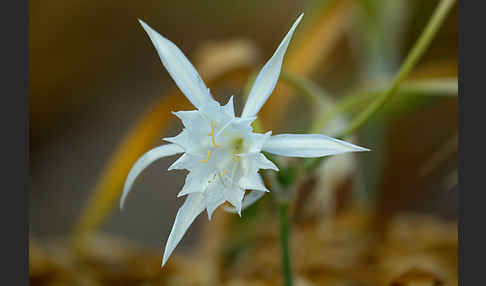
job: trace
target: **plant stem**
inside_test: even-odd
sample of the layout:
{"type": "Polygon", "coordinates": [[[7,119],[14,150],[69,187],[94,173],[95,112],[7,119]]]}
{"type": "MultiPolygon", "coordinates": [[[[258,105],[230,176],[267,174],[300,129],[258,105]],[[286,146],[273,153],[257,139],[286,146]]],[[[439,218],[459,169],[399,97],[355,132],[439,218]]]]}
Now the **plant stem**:
{"type": "MultiPolygon", "coordinates": [[[[417,41],[401,66],[395,78],[389,88],[386,89],[385,92],[378,97],[375,102],[357,116],[351,123],[341,134],[336,137],[339,139],[343,139],[354,133],[358,129],[364,125],[397,91],[400,85],[419,60],[428,47],[434,37],[444,21],[448,13],[456,1],[454,0],[442,0],[438,5],[427,25],[417,41]]],[[[311,170],[318,166],[325,156],[320,158],[314,158],[306,160],[303,167],[307,170],[311,170]]],[[[335,114],[331,114],[331,116],[335,116],[335,114]]],[[[327,117],[324,121],[328,121],[327,117]]]]}
{"type": "Polygon", "coordinates": [[[438,5],[435,11],[421,35],[415,44],[402,65],[390,87],[371,105],[356,117],[356,118],[342,134],[340,137],[346,137],[352,134],[372,117],[390,98],[397,91],[399,86],[408,74],[414,67],[425,51],[441,26],[448,13],[455,2],[455,0],[442,0],[438,5]]]}
{"type": "MultiPolygon", "coordinates": [[[[324,113],[315,121],[310,130],[310,133],[319,133],[333,120],[342,113],[348,113],[355,110],[364,104],[367,104],[385,91],[380,86],[379,88],[369,89],[360,92],[356,92],[346,96],[333,106],[328,112],[324,113]]],[[[397,95],[423,94],[428,96],[435,95],[444,95],[448,96],[457,95],[458,87],[457,78],[435,78],[437,79],[416,80],[404,82],[400,86],[397,92],[397,95]]]]}
{"type": "Polygon", "coordinates": [[[335,105],[327,112],[323,113],[312,125],[310,129],[310,133],[320,133],[327,125],[329,123],[339,115],[345,112],[347,112],[352,108],[356,106],[369,101],[376,96],[376,93],[366,92],[359,94],[355,95],[346,97],[341,100],[335,105]]]}
{"type": "Polygon", "coordinates": [[[330,97],[328,92],[323,90],[320,86],[311,81],[304,77],[299,76],[288,72],[282,71],[279,79],[283,82],[290,85],[303,95],[306,96],[310,103],[311,104],[322,104],[321,99],[330,97]]]}
{"type": "Polygon", "coordinates": [[[287,202],[281,202],[279,206],[280,210],[280,215],[281,225],[280,229],[281,251],[282,271],[284,278],[284,286],[291,286],[293,281],[292,280],[291,262],[290,259],[289,243],[290,227],[288,215],[288,209],[289,207],[287,202]]]}

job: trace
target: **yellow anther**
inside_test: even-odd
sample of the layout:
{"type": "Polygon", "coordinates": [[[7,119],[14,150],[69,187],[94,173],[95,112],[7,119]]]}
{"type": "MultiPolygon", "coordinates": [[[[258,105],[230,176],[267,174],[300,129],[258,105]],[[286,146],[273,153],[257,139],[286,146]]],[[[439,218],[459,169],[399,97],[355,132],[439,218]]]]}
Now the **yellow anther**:
{"type": "Polygon", "coordinates": [[[222,177],[224,177],[225,173],[226,175],[227,170],[224,170],[221,174],[222,177]]]}
{"type": "Polygon", "coordinates": [[[216,179],[217,173],[214,173],[213,177],[211,177],[213,178],[208,180],[208,184],[210,184],[216,179]]]}
{"type": "Polygon", "coordinates": [[[211,140],[214,147],[217,148],[221,146],[219,145],[217,145],[215,141],[214,130],[214,125],[211,121],[210,125],[211,129],[211,133],[208,134],[208,136],[211,136],[211,140]]]}
{"type": "Polygon", "coordinates": [[[205,163],[209,161],[211,152],[208,150],[206,159],[200,161],[200,163],[205,163]]]}

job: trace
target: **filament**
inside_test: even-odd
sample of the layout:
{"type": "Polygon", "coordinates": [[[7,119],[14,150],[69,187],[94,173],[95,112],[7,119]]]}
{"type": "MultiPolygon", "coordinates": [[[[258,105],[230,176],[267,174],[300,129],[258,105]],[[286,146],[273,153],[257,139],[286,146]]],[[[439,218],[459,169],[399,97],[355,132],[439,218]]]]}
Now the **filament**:
{"type": "Polygon", "coordinates": [[[208,136],[211,136],[211,140],[214,147],[216,148],[220,147],[220,146],[216,144],[215,140],[214,131],[214,125],[211,121],[210,125],[211,129],[211,133],[208,134],[208,136]]]}
{"type": "Polygon", "coordinates": [[[208,150],[206,159],[200,161],[200,163],[204,163],[208,162],[210,158],[211,152],[208,150]]]}

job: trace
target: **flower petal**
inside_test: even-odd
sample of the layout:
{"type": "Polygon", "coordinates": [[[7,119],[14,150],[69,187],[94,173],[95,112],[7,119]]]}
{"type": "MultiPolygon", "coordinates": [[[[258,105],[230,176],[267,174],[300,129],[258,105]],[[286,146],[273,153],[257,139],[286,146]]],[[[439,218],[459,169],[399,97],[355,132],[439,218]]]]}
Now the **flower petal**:
{"type": "Polygon", "coordinates": [[[239,181],[238,184],[239,187],[245,190],[255,190],[265,192],[269,192],[269,191],[265,186],[260,174],[256,172],[250,172],[242,177],[239,181]]]}
{"type": "Polygon", "coordinates": [[[176,161],[169,166],[168,171],[175,170],[185,170],[183,169],[189,170],[194,169],[196,166],[200,164],[199,162],[200,158],[194,155],[188,154],[189,153],[184,153],[183,155],[179,157],[176,161]]]}
{"type": "Polygon", "coordinates": [[[193,141],[190,135],[191,135],[188,130],[183,129],[180,133],[175,136],[171,137],[166,137],[161,140],[165,141],[179,146],[187,152],[192,150],[194,146],[195,145],[191,142],[193,141]]]}
{"type": "Polygon", "coordinates": [[[247,138],[245,138],[245,142],[247,142],[247,144],[245,152],[250,153],[260,153],[263,146],[270,137],[271,137],[272,131],[269,131],[264,134],[256,133],[252,133],[247,136],[247,138]]]}
{"type": "Polygon", "coordinates": [[[126,198],[135,180],[140,173],[149,165],[156,160],[165,157],[173,155],[184,152],[184,150],[178,146],[173,144],[166,144],[152,149],[140,157],[133,166],[130,171],[126,179],[122,195],[120,202],[120,207],[122,210],[126,198]]]}
{"type": "Polygon", "coordinates": [[[171,112],[180,119],[185,128],[192,129],[190,130],[196,129],[198,129],[194,127],[197,126],[199,122],[204,121],[204,118],[199,110],[193,110],[189,111],[185,111],[171,112]]]}
{"type": "Polygon", "coordinates": [[[225,190],[223,186],[218,184],[219,183],[213,183],[203,194],[203,195],[205,199],[205,203],[209,220],[211,220],[212,215],[216,208],[225,202],[225,190]]]}
{"type": "Polygon", "coordinates": [[[233,100],[233,96],[231,96],[226,105],[223,106],[223,110],[228,113],[231,117],[235,117],[234,106],[233,100]]]}
{"type": "Polygon", "coordinates": [[[189,227],[198,215],[204,210],[205,206],[204,198],[201,193],[194,193],[188,195],[183,205],[179,209],[166,245],[165,250],[163,256],[162,266],[164,266],[172,252],[178,244],[189,227]]]}
{"type": "Polygon", "coordinates": [[[182,189],[177,196],[180,197],[191,193],[198,192],[204,192],[212,180],[214,174],[212,170],[208,168],[196,168],[192,170],[187,175],[185,179],[185,183],[182,189]]]}
{"type": "Polygon", "coordinates": [[[270,169],[275,171],[279,171],[278,167],[262,153],[259,153],[257,160],[258,161],[257,165],[259,169],[270,169]]]}
{"type": "Polygon", "coordinates": [[[249,93],[248,99],[242,113],[242,118],[252,117],[256,115],[273,91],[278,80],[281,69],[283,58],[295,29],[303,17],[303,12],[293,25],[280,44],[273,56],[266,63],[256,78],[254,83],[249,93]]]}
{"type": "Polygon", "coordinates": [[[339,154],[348,152],[367,151],[370,150],[350,143],[319,134],[281,134],[270,137],[270,138],[263,147],[263,150],[273,154],[292,157],[306,157],[311,158],[316,157],[320,157],[339,154]]]}
{"type": "Polygon", "coordinates": [[[208,124],[211,120],[214,124],[219,125],[217,124],[223,125],[234,118],[231,114],[225,111],[225,107],[220,105],[219,102],[212,100],[214,101],[209,101],[204,103],[199,109],[208,122],[208,124]]]}
{"type": "Polygon", "coordinates": [[[242,204],[243,199],[245,194],[244,190],[237,187],[231,190],[230,190],[225,193],[226,200],[229,201],[237,213],[241,216],[242,204]]]}
{"type": "Polygon", "coordinates": [[[241,217],[241,211],[245,209],[260,199],[265,193],[266,192],[261,191],[253,190],[247,194],[244,198],[240,208],[224,206],[224,210],[231,213],[238,213],[241,217]]]}
{"type": "Polygon", "coordinates": [[[161,61],[181,91],[196,108],[199,108],[204,102],[213,100],[208,89],[193,66],[180,49],[173,43],[154,30],[141,20],[138,20],[150,38],[157,51],[161,61]]]}

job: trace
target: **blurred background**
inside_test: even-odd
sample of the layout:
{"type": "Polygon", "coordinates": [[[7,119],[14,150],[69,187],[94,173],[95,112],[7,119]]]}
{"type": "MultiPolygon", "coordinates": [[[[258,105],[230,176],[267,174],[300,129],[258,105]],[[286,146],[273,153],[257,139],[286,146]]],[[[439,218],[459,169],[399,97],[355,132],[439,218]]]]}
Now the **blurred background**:
{"type": "MultiPolygon", "coordinates": [[[[327,92],[331,101],[336,102],[360,88],[382,86],[388,84],[427,23],[439,1],[429,0],[360,0],[352,1],[310,0],[226,1],[109,1],[30,1],[30,170],[29,229],[31,238],[42,241],[68,236],[96,188],[105,178],[115,153],[146,117],[163,107],[173,111],[190,108],[184,103],[171,99],[177,87],[162,65],[152,44],[136,19],[141,19],[175,43],[194,64],[217,98],[224,100],[234,93],[241,108],[241,96],[251,73],[258,70],[272,54],[298,15],[305,11],[304,21],[297,30],[285,59],[284,71],[308,78],[327,92]],[[231,69],[239,71],[231,76],[231,69]]],[[[352,157],[352,168],[344,167],[346,176],[339,177],[338,184],[325,187],[333,201],[332,207],[324,203],[320,208],[332,209],[332,213],[346,212],[358,205],[377,214],[378,222],[405,212],[429,216],[455,224],[457,215],[457,7],[454,7],[427,51],[409,77],[413,80],[441,79],[456,80],[456,89],[419,93],[397,98],[360,130],[355,139],[357,143],[374,151],[352,157]]],[[[185,172],[166,170],[174,158],[158,160],[139,177],[123,211],[117,209],[119,195],[113,195],[114,207],[100,224],[102,232],[159,250],[164,245],[177,211],[183,200],[175,198],[184,182],[185,172]]],[[[299,92],[282,82],[273,94],[262,116],[264,126],[277,133],[282,130],[295,132],[307,130],[311,123],[305,115],[310,107],[302,102],[299,92]]],[[[135,156],[159,144],[160,138],[177,134],[181,124],[169,113],[160,117],[150,135],[139,140],[145,144],[135,156]]],[[[201,232],[206,216],[201,215],[189,230],[177,251],[188,253],[201,232]]]]}

